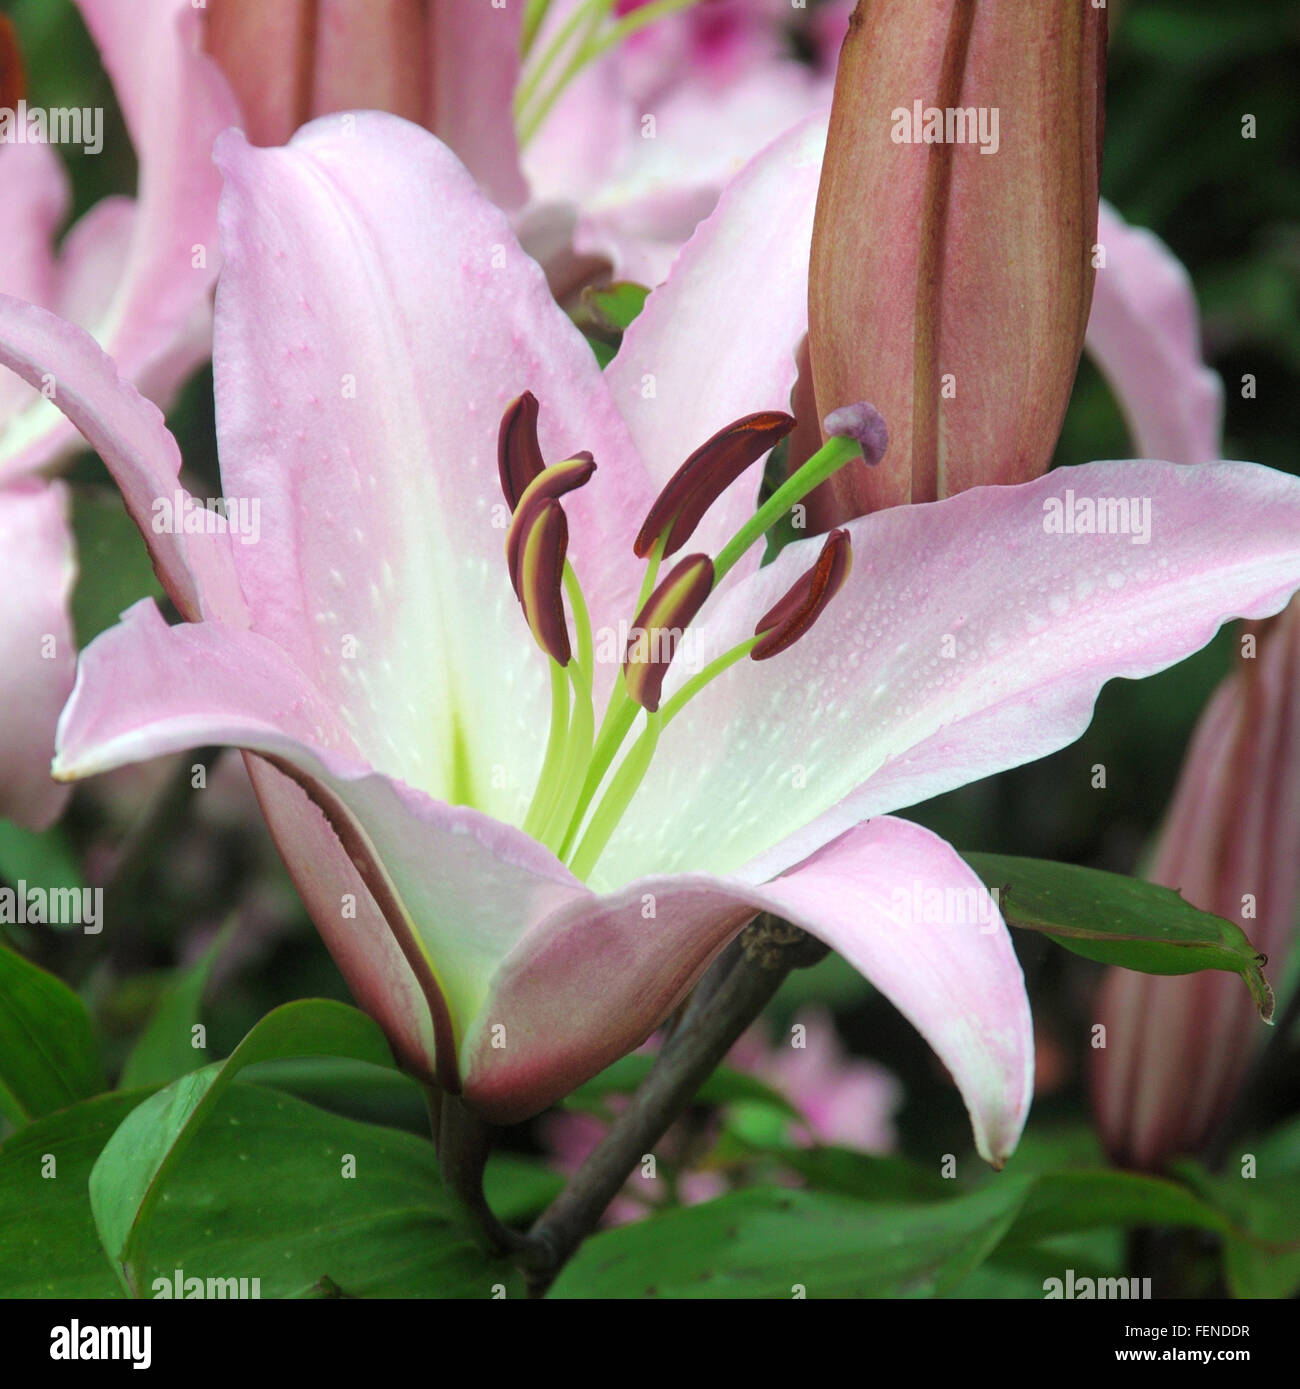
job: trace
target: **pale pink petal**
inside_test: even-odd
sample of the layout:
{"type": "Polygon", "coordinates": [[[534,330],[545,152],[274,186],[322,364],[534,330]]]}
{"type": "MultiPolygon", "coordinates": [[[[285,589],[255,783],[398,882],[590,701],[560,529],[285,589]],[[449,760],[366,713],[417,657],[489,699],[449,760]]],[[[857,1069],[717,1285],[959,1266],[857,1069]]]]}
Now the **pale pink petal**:
{"type": "MultiPolygon", "coordinates": [[[[233,96],[215,65],[198,51],[200,20],[189,0],[77,0],[111,79],[137,155],[139,192],[125,246],[115,199],[111,242],[97,247],[75,227],[68,240],[74,260],[49,281],[48,292],[37,301],[68,318],[95,304],[99,311],[82,323],[110,353],[123,376],[144,388],[173,387],[208,354],[208,337],[194,331],[195,315],[205,309],[217,268],[216,213],[219,179],[210,157],[216,133],[237,119],[233,96]]],[[[0,478],[44,468],[75,445],[75,434],[47,401],[25,394],[0,441],[0,478]]]]}
{"type": "MultiPolygon", "coordinates": [[[[741,661],[707,688],[665,731],[645,782],[591,877],[607,889],[647,871],[725,871],[758,881],[780,871],[867,816],[898,809],[1068,745],[1085,731],[1100,687],[1116,675],[1140,679],[1198,650],[1229,617],[1274,614],[1300,584],[1300,481],[1253,464],[1216,462],[1197,469],[1139,460],[1064,468],[1020,487],[977,488],[939,503],[887,509],[850,523],[855,564],[845,586],[813,629],[792,649],[766,662],[741,661]],[[1129,530],[1141,532],[1143,499],[1149,503],[1149,544],[1138,533],[1054,534],[1044,528],[1069,493],[1080,499],[1135,498],[1129,530]]],[[[777,561],[720,598],[681,666],[670,669],[666,695],[696,667],[751,635],[756,620],[813,560],[819,540],[786,548],[777,561]]]]}
{"type": "MultiPolygon", "coordinates": [[[[147,599],[129,610],[121,624],[98,637],[82,654],[76,687],[60,722],[55,775],[72,780],[201,744],[226,744],[262,754],[301,785],[330,820],[371,891],[388,895],[384,914],[395,937],[401,932],[426,971],[425,1010],[414,1009],[410,987],[398,1013],[380,1012],[405,1055],[433,1056],[432,1036],[445,1019],[459,1038],[482,1004],[497,965],[531,923],[586,890],[536,841],[469,808],[447,806],[369,769],[339,716],[282,651],[263,636],[209,622],[168,627],[147,599]]],[[[309,867],[303,851],[323,839],[322,827],[301,801],[277,796],[268,801],[278,844],[295,865],[295,879],[311,881],[319,869],[323,877],[308,893],[317,924],[342,965],[348,962],[361,981],[358,993],[380,998],[382,980],[401,974],[388,947],[369,965],[347,935],[358,930],[345,902],[331,891],[350,879],[339,873],[337,855],[309,867]],[[297,839],[305,815],[318,833],[304,843],[297,839]]],[[[454,1052],[450,1044],[439,1060],[443,1079],[454,1079],[454,1052]]]]}
{"type": "Polygon", "coordinates": [[[190,0],[79,0],[80,8],[109,73],[136,152],[139,170],[136,231],[112,304],[94,332],[131,379],[168,353],[189,323],[196,305],[207,297],[218,269],[216,208],[221,184],[211,156],[216,135],[239,119],[232,92],[214,62],[201,52],[201,20],[190,0]]]}
{"type": "Polygon", "coordinates": [[[1185,269],[1158,238],[1146,229],[1130,226],[1104,201],[1099,208],[1098,242],[1105,250],[1105,265],[1098,268],[1085,345],[1116,394],[1141,456],[1191,464],[1207,463],[1220,455],[1224,389],[1218,375],[1202,363],[1198,314],[1193,287],[1185,269]]]}
{"type": "Polygon", "coordinates": [[[156,569],[170,597],[186,616],[213,615],[235,623],[243,622],[243,604],[231,560],[228,535],[155,532],[153,523],[163,515],[154,505],[160,499],[172,500],[179,491],[180,456],[174,438],[167,430],[158,409],[118,376],[113,364],[87,333],[40,308],[0,295],[0,364],[38,388],[49,388],[58,407],[100,455],[121,490],[128,511],[150,545],[156,569]]]}
{"type": "Polygon", "coordinates": [[[47,305],[54,291],[55,271],[51,246],[67,212],[70,192],[68,179],[56,150],[51,145],[0,143],[0,184],[6,192],[0,203],[0,242],[6,249],[0,264],[0,292],[47,305]]]}
{"type": "Polygon", "coordinates": [[[75,647],[68,606],[76,572],[73,544],[66,517],[67,497],[61,485],[30,482],[0,490],[0,552],[4,557],[5,584],[0,594],[0,762],[0,819],[11,819],[31,829],[44,829],[59,815],[68,793],[50,778],[56,720],[73,684],[75,647]]]}
{"type": "MultiPolygon", "coordinates": [[[[755,68],[717,88],[702,82],[684,82],[640,112],[615,169],[581,202],[574,247],[580,254],[601,255],[613,264],[615,276],[654,286],[665,280],[680,248],[700,220],[711,212],[721,191],[750,159],[807,116],[828,108],[832,90],[798,62],[778,61],[755,68]],[[641,124],[648,117],[655,121],[652,129],[641,124]]],[[[546,185],[534,177],[535,192],[543,194],[546,185]]]]}
{"type": "MultiPolygon", "coordinates": [[[[48,307],[55,293],[56,276],[53,253],[54,238],[66,214],[69,197],[68,180],[57,152],[50,145],[0,144],[0,187],[5,190],[0,202],[0,244],[6,249],[0,260],[0,292],[48,307]]],[[[4,430],[10,417],[36,400],[29,386],[7,374],[0,378],[0,474],[5,473],[3,458],[10,450],[4,430]]]]}
{"type": "MultiPolygon", "coordinates": [[[[591,484],[566,498],[572,559],[599,627],[632,614],[638,577],[629,547],[650,499],[649,486],[588,345],[552,300],[540,269],[521,252],[508,224],[446,147],[422,129],[380,113],[313,121],[284,149],[257,149],[230,135],[218,147],[229,185],[223,204],[226,267],[220,284],[214,364],[225,495],[261,499],[261,539],[235,548],[235,560],[257,629],[284,648],[345,717],[372,764],[444,799],[469,800],[507,821],[520,819],[536,780],[549,718],[546,659],[533,642],[511,590],[504,554],[506,510],[498,480],[496,452],[500,416],[509,399],[530,388],[540,401],[542,446],[551,462],[588,448],[599,466],[591,484]],[[481,778],[470,790],[453,785],[461,767],[481,778]]],[[[614,668],[597,671],[607,687],[614,668]]]]}
{"type": "Polygon", "coordinates": [[[685,993],[715,954],[756,911],[769,910],[799,925],[840,952],[911,1020],[949,1068],[969,1108],[979,1152],[999,1164],[1014,1147],[1030,1104],[1033,1069],[1032,1029],[1022,975],[1000,914],[977,878],[949,846],[928,831],[898,819],[880,818],[858,827],[782,878],[759,886],[704,876],[643,879],[606,898],[578,900],[539,923],[521,941],[494,981],[492,994],[468,1036],[463,1063],[467,1096],[490,1117],[511,1121],[537,1110],[638,1044],[685,993]],[[944,906],[930,914],[925,892],[937,892],[944,906]]]}
{"type": "MultiPolygon", "coordinates": [[[[824,119],[811,118],[757,156],[726,189],[717,207],[684,248],[668,280],[651,294],[605,374],[654,481],[661,487],[696,448],[724,425],[757,410],[788,410],[797,373],[795,354],[807,327],[807,269],[814,204],[825,134],[824,119]]],[[[692,539],[692,549],[720,548],[752,510],[762,474],[756,466],[713,508],[692,539]]]]}

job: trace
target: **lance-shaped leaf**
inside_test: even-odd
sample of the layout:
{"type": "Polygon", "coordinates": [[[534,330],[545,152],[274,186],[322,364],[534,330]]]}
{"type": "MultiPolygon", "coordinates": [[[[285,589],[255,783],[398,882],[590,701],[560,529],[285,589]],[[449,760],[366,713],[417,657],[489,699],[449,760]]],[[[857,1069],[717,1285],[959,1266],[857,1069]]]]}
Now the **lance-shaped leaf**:
{"type": "Polygon", "coordinates": [[[816,216],[810,270],[810,352],[819,417],[851,400],[870,400],[880,408],[892,432],[891,454],[877,471],[853,464],[829,483],[839,518],[910,501],[932,501],[979,483],[1018,483],[1043,472],[1055,444],[1083,341],[1092,289],[1106,11],[1076,1],[912,4],[910,0],[875,0],[856,9],[841,55],[816,216]]]}
{"type": "Polygon", "coordinates": [[[101,1241],[128,1289],[137,1292],[149,1222],[171,1172],[224,1091],[245,1065],[295,1055],[343,1056],[381,1065],[391,1064],[391,1055],[378,1028],[368,1017],[345,1005],[323,1000],[307,1000],[284,1005],[257,1023],[227,1060],[181,1078],[134,1110],[106,1145],[90,1175],[91,1204],[101,1241]]]}
{"type": "Polygon", "coordinates": [[[1009,926],[1043,932],[1071,951],[1093,960],[1157,975],[1181,975],[1209,969],[1240,973],[1265,1021],[1271,1018],[1274,997],[1262,971],[1263,958],[1238,926],[1228,920],[1193,907],[1176,891],[1145,881],[1090,868],[1035,859],[967,852],[963,856],[990,889],[999,889],[1002,912],[1009,926]]]}

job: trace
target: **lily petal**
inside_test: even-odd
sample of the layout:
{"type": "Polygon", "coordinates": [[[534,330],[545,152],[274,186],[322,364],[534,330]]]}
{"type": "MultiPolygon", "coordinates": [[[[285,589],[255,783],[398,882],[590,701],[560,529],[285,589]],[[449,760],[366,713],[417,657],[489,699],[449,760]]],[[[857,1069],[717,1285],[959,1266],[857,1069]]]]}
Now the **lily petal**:
{"type": "Polygon", "coordinates": [[[1106,262],[1097,272],[1085,345],[1117,396],[1141,456],[1191,464],[1215,460],[1220,448],[1224,390],[1218,374],[1202,363],[1198,313],[1193,286],[1183,266],[1151,231],[1129,225],[1104,201],[1099,208],[1098,242],[1105,248],[1106,262]]]}
{"type": "MultiPolygon", "coordinates": [[[[727,188],[713,213],[700,225],[679,256],[667,281],[650,294],[640,315],[629,328],[605,375],[656,486],[662,487],[691,453],[720,429],[743,416],[761,410],[788,410],[797,372],[796,353],[807,328],[807,269],[815,196],[825,135],[825,117],[814,115],[755,157],[727,188]]],[[[699,528],[694,544],[706,551],[718,550],[753,511],[761,474],[757,468],[716,503],[699,528]]]]}
{"type": "Polygon", "coordinates": [[[5,620],[0,625],[0,667],[5,673],[3,709],[0,713],[0,818],[9,818],[31,829],[42,830],[56,819],[67,799],[67,791],[50,778],[57,715],[73,686],[75,648],[68,605],[76,573],[73,542],[67,521],[67,497],[63,486],[32,481],[0,490],[0,553],[5,556],[5,620]]]}
{"type": "Polygon", "coordinates": [[[33,305],[0,295],[0,362],[36,388],[52,387],[58,407],[102,458],[122,492],[128,511],[148,542],[159,578],[182,614],[192,619],[208,615],[240,626],[247,623],[226,535],[154,532],[155,502],[179,493],[180,453],[157,408],[118,375],[113,363],[86,332],[33,305]]]}
{"type": "MultiPolygon", "coordinates": [[[[6,273],[0,288],[81,322],[112,355],[120,373],[163,401],[208,353],[208,334],[195,328],[210,312],[208,295],[217,270],[216,210],[219,180],[210,158],[215,135],[238,118],[234,99],[215,65],[199,52],[199,18],[187,0],[77,0],[112,80],[139,162],[139,193],[128,228],[122,225],[122,199],[92,209],[85,232],[80,222],[69,234],[66,265],[62,256],[38,295],[36,284],[18,285],[6,273]]],[[[76,445],[76,434],[49,401],[6,382],[0,399],[12,412],[0,444],[0,479],[40,469],[76,445]]],[[[16,185],[17,206],[25,216],[48,214],[48,189],[29,212],[27,200],[35,196],[30,183],[16,185]]]]}
{"type": "MultiPolygon", "coordinates": [[[[596,868],[592,885],[609,889],[652,867],[677,873],[705,867],[761,882],[868,816],[895,810],[1066,746],[1085,731],[1100,687],[1116,675],[1136,679],[1165,668],[1201,647],[1229,617],[1272,615],[1300,584],[1300,481],[1249,463],[1215,463],[1196,468],[1140,460],[1065,468],[1018,487],[974,489],[938,503],[886,509],[848,524],[856,563],[843,589],[813,630],[789,652],[769,662],[739,662],[701,693],[662,735],[650,772],[596,868]],[[1133,534],[1056,534],[1045,529],[1057,507],[1120,497],[1149,502],[1149,545],[1133,534]]],[[[698,630],[693,666],[735,646],[813,560],[818,542],[790,545],[775,562],[726,595],[698,630]]],[[[674,663],[665,695],[691,674],[674,663]]]]}
{"type": "Polygon", "coordinates": [[[969,1110],[980,1154],[998,1166],[1014,1148],[1029,1108],[1033,1069],[1032,1025],[1020,967],[996,906],[969,868],[943,840],[914,824],[882,816],[854,829],[784,876],[760,886],[699,875],[641,880],[608,897],[577,902],[536,925],[502,966],[478,1023],[465,1042],[466,1096],[487,1115],[506,1122],[528,1116],[636,1046],[685,994],[715,954],[756,911],[768,910],[802,927],[841,953],[913,1023],[950,1069],[969,1110]],[[928,915],[926,892],[970,912],[928,915]]]}
{"type": "Polygon", "coordinates": [[[365,113],[313,121],[282,149],[255,148],[231,133],[217,147],[228,184],[222,207],[226,262],[219,290],[214,366],[225,495],[261,499],[261,538],[233,549],[257,629],[277,642],[343,714],[371,764],[451,801],[473,803],[507,821],[520,819],[537,777],[548,714],[545,665],[516,609],[504,553],[507,520],[497,479],[497,433],[505,404],[528,388],[539,398],[542,454],[553,461],[590,449],[599,467],[598,484],[567,498],[574,561],[598,627],[632,611],[636,574],[627,562],[638,512],[650,503],[648,483],[589,347],[550,297],[543,275],[453,154],[424,130],[387,114],[365,113]],[[502,772],[467,785],[468,769],[502,772]]]}
{"type": "MultiPolygon", "coordinates": [[[[262,635],[209,622],[168,627],[149,599],[129,608],[121,624],[98,637],[82,654],[76,687],[60,722],[55,776],[70,780],[210,742],[261,753],[306,790],[343,842],[371,892],[384,899],[384,916],[411,969],[421,970],[425,1009],[419,1033],[399,1033],[404,1052],[438,1056],[443,1083],[455,1083],[454,1050],[445,1029],[437,1049],[423,1039],[448,1024],[458,1035],[478,1008],[496,966],[531,920],[582,888],[549,852],[523,833],[468,808],[450,807],[369,769],[333,707],[280,649],[262,635]]],[[[357,925],[340,900],[315,917],[322,934],[341,959],[355,958],[358,947],[347,938],[357,925]]],[[[276,834],[302,870],[302,849],[291,823],[276,823],[276,834]]],[[[384,949],[375,967],[397,974],[391,948],[384,949]]],[[[404,1017],[412,1017],[410,975],[404,1017]]],[[[320,888],[312,894],[322,909],[320,888]]]]}

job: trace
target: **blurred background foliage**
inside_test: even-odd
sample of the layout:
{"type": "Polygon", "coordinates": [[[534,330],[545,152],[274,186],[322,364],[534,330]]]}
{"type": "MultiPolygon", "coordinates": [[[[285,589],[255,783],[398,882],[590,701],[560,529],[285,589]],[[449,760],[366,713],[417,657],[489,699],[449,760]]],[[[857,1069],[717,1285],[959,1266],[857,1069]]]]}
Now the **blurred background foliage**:
{"type": "MultiPolygon", "coordinates": [[[[1112,0],[1103,191],[1128,220],[1155,230],[1190,270],[1203,310],[1206,354],[1226,383],[1225,454],[1295,472],[1300,391],[1300,82],[1300,5],[1283,0],[1112,0]],[[1249,372],[1258,382],[1254,399],[1243,398],[1240,379],[1249,372]],[[1242,117],[1256,116],[1256,138],[1242,139],[1242,117]]],[[[207,989],[208,1055],[226,1055],[256,1019],[283,1000],[348,995],[281,869],[232,757],[209,771],[209,795],[190,797],[191,766],[145,768],[78,789],[63,825],[38,841],[0,826],[0,875],[71,879],[110,883],[112,929],[95,938],[9,927],[13,944],[71,981],[91,1003],[105,1036],[111,1074],[178,967],[196,962],[227,920],[237,923],[207,989]]],[[[1041,856],[1134,873],[1170,795],[1192,725],[1231,657],[1232,634],[1225,631],[1211,647],[1168,673],[1140,683],[1115,681],[1103,692],[1091,730],[1079,743],[1055,756],[918,807],[912,814],[962,848],[1041,856]],[[1093,788],[1096,765],[1105,767],[1105,789],[1093,788]]],[[[918,1034],[835,958],[792,977],[771,1011],[775,1027],[812,999],[828,1001],[852,1050],[887,1064],[905,1083],[899,1127],[902,1148],[929,1162],[936,1152],[969,1153],[969,1129],[960,1101],[918,1034]]],[[[97,158],[66,150],[76,216],[107,193],[133,191],[135,166],[109,83],[70,0],[0,0],[21,32],[34,104],[101,104],[106,110],[105,151],[97,158]]],[[[1070,1125],[1079,1156],[1091,1156],[1081,1078],[1096,968],[1041,941],[1018,934],[1044,1057],[1029,1143],[1046,1142],[1055,1120],[1070,1125]]],[[[78,637],[84,644],[140,595],[160,593],[148,561],[97,460],[84,455],[73,468],[82,569],[74,603],[78,637]]],[[[1130,455],[1119,412],[1095,369],[1084,361],[1058,450],[1058,464],[1130,455]]],[[[170,416],[196,489],[218,492],[210,370],[191,382],[170,416]]],[[[399,1087],[373,1102],[368,1116],[420,1128],[421,1107],[399,1087]]],[[[1270,1120],[1300,1108],[1295,1081],[1267,1098],[1270,1120]]]]}

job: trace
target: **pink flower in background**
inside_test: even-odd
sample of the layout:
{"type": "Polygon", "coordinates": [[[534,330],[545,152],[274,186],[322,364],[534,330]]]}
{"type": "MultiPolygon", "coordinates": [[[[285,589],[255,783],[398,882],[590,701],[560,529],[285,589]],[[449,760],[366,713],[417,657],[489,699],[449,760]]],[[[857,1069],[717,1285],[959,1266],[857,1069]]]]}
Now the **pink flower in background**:
{"type": "MultiPolygon", "coordinates": [[[[762,1079],[799,1111],[804,1123],[795,1127],[794,1137],[804,1146],[834,1145],[866,1153],[890,1153],[896,1144],[893,1116],[901,1100],[901,1088],[895,1077],[879,1065],[847,1054],[838,1038],[833,1019],[825,1010],[813,1007],[795,1016],[789,1033],[773,1044],[762,1021],[755,1023],[734,1045],[725,1063],[736,1070],[762,1079]]],[[[562,1171],[575,1171],[604,1136],[605,1125],[592,1114],[560,1111],[546,1116],[541,1124],[542,1138],[562,1171]]],[[[641,1218],[665,1198],[665,1182],[659,1174],[651,1178],[638,1170],[631,1175],[622,1194],[608,1207],[605,1224],[617,1225],[641,1218]]],[[[676,1195],[683,1204],[694,1204],[716,1197],[731,1186],[725,1171],[688,1168],[677,1175],[676,1195]]],[[[687,1123],[679,1123],[665,1135],[658,1149],[672,1162],[691,1162],[693,1149],[703,1145],[687,1123]]],[[[711,1146],[712,1129],[708,1131],[704,1148],[711,1146]]]]}
{"type": "MultiPolygon", "coordinates": [[[[592,632],[616,631],[636,613],[635,529],[691,450],[750,411],[777,411],[788,398],[805,321],[807,257],[822,131],[814,122],[789,134],[743,170],[653,294],[604,373],[493,205],[443,145],[411,123],[374,114],[314,122],[282,150],[222,142],[224,263],[216,321],[217,420],[225,496],[262,498],[261,540],[150,531],[151,500],[176,489],[176,442],[82,332],[33,307],[0,300],[0,360],[31,380],[55,371],[62,404],[114,472],[184,622],[171,628],[147,601],[89,647],[61,725],[57,773],[71,779],[204,742],[240,746],[289,871],[358,1000],[382,1022],[403,1063],[500,1123],[531,1116],[642,1041],[756,911],[773,911],[838,949],[923,1032],[964,1094],[980,1152],[996,1163],[1013,1149],[1029,1106],[1033,1043],[1022,978],[1004,924],[978,879],[941,839],[887,812],[1051,751],[1079,737],[1104,680],[1159,671],[1204,644],[1227,616],[1276,613],[1300,583],[1300,482],[1249,464],[1102,463],[854,520],[834,543],[796,542],[762,570],[751,550],[691,627],[707,687],[671,667],[661,709],[631,707],[641,735],[614,768],[600,805],[568,817],[569,796],[598,768],[579,714],[586,683],[599,700],[621,689],[618,657],[592,660],[585,618],[563,608],[554,536],[564,533],[592,632]],[[791,653],[747,660],[758,634],[849,544],[858,558],[837,596],[791,653]],[[1154,520],[1145,544],[1128,534],[1052,531],[1067,496],[1148,498],[1154,520]],[[530,527],[504,557],[496,460],[504,411],[505,518],[530,527]],[[977,904],[976,921],[930,912],[926,892],[977,904]],[[544,756],[553,715],[566,708],[560,759],[544,756]],[[528,398],[540,402],[535,443],[521,424],[528,398]]],[[[692,540],[709,554],[753,513],[753,489],[735,484],[711,508],[692,540]]]]}
{"type": "MultiPolygon", "coordinates": [[[[57,150],[45,143],[0,142],[0,245],[0,292],[48,309],[88,330],[113,358],[123,376],[152,398],[164,402],[210,351],[210,292],[218,267],[216,216],[219,177],[211,162],[211,142],[234,117],[236,107],[218,71],[198,51],[198,18],[187,0],[77,0],[111,78],[139,163],[137,197],[108,197],[87,211],[55,245],[70,202],[69,182],[57,150]]],[[[68,602],[76,571],[65,488],[43,479],[50,468],[84,445],[50,396],[64,385],[55,375],[31,385],[7,373],[0,382],[0,544],[11,577],[0,600],[0,708],[0,816],[40,829],[57,817],[68,793],[48,776],[58,713],[72,687],[75,649],[68,602]]],[[[10,84],[20,69],[9,20],[5,20],[10,84]]],[[[40,107],[40,92],[27,94],[29,107],[40,107]]]]}

